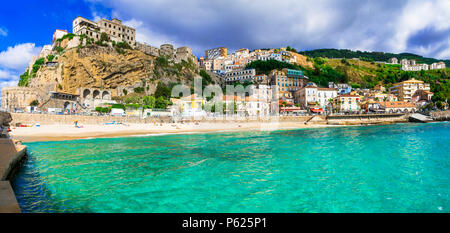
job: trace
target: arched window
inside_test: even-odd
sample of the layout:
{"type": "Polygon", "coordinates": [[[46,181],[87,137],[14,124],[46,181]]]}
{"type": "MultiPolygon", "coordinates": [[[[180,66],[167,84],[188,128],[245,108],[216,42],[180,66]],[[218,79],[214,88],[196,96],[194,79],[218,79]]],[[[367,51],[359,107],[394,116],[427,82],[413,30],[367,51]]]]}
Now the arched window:
{"type": "Polygon", "coordinates": [[[111,96],[109,92],[107,91],[103,91],[102,95],[102,99],[106,99],[107,100],[111,99],[111,96]]]}
{"type": "Polygon", "coordinates": [[[96,90],[93,92],[93,98],[96,99],[100,98],[100,91],[96,90]]]}
{"type": "Polygon", "coordinates": [[[88,98],[91,93],[89,89],[85,89],[83,92],[83,98],[88,98]]]}

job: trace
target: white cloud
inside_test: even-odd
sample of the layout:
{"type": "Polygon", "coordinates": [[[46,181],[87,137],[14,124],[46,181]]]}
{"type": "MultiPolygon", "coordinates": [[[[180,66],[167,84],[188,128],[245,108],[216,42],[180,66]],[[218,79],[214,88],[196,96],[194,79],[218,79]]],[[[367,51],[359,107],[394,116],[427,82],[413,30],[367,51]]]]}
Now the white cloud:
{"type": "Polygon", "coordinates": [[[32,43],[27,43],[23,44],[19,44],[12,47],[8,47],[7,50],[0,52],[0,96],[1,94],[1,88],[9,86],[17,86],[19,79],[19,75],[23,73],[34,55],[36,55],[40,52],[41,48],[36,46],[32,43]]]}
{"type": "Polygon", "coordinates": [[[0,69],[0,80],[10,80],[12,78],[17,76],[13,74],[9,71],[0,69]]]}
{"type": "Polygon", "coordinates": [[[0,98],[1,96],[1,91],[3,87],[17,86],[19,80],[19,76],[9,71],[0,69],[0,98]]]}
{"type": "Polygon", "coordinates": [[[436,54],[436,58],[441,59],[449,59],[450,57],[450,41],[447,45],[447,48],[441,51],[438,51],[437,56],[436,54]]]}
{"type": "MultiPolygon", "coordinates": [[[[217,1],[189,0],[90,0],[94,5],[101,4],[112,10],[111,16],[129,20],[124,23],[135,24],[137,31],[137,41],[141,40],[156,46],[163,43],[172,43],[176,45],[186,45],[199,50],[193,50],[198,54],[202,54],[204,49],[220,46],[226,46],[231,50],[236,48],[247,47],[251,49],[269,47],[292,46],[300,50],[322,48],[342,48],[374,51],[397,52],[419,52],[423,55],[447,58],[446,47],[422,44],[409,44],[409,39],[425,28],[432,28],[438,31],[446,31],[450,29],[450,0],[398,0],[394,1],[386,0],[371,1],[349,0],[336,1],[330,0],[305,1],[299,0],[269,0],[259,1],[239,0],[217,1]]],[[[444,41],[449,39],[450,35],[446,34],[444,41]]]]}
{"type": "Polygon", "coordinates": [[[158,47],[163,44],[169,43],[174,45],[175,47],[179,46],[175,38],[170,38],[170,36],[168,35],[161,34],[152,30],[151,28],[147,27],[145,27],[144,23],[135,19],[132,19],[128,21],[124,21],[123,24],[132,27],[136,29],[136,40],[140,42],[144,42],[153,46],[158,47]]]}
{"type": "Polygon", "coordinates": [[[32,56],[38,55],[42,47],[36,47],[34,43],[27,43],[23,44],[19,44],[12,47],[8,47],[6,51],[0,52],[0,68],[8,69],[12,69],[18,71],[25,71],[25,70],[32,58],[32,56]]]}
{"type": "MultiPolygon", "coordinates": [[[[431,55],[434,49],[426,49],[422,46],[418,46],[417,48],[408,48],[408,39],[416,33],[426,28],[434,28],[437,30],[446,30],[450,28],[450,1],[446,0],[424,1],[415,0],[409,2],[403,9],[399,17],[395,20],[396,24],[396,30],[394,31],[393,36],[389,41],[390,46],[394,52],[401,52],[411,50],[427,55],[431,55]]],[[[450,35],[447,35],[448,39],[450,38],[450,35]]]]}
{"type": "Polygon", "coordinates": [[[8,30],[6,28],[0,27],[0,36],[5,36],[5,38],[8,34],[8,30]]]}
{"type": "Polygon", "coordinates": [[[17,86],[19,80],[18,79],[16,80],[0,81],[0,96],[1,94],[1,89],[4,87],[17,86]]]}

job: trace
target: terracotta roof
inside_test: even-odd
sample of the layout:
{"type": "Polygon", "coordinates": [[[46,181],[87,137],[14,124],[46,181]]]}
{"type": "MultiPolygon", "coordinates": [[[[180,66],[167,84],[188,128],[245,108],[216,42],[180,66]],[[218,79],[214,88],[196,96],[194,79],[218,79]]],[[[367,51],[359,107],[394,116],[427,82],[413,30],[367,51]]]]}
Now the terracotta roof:
{"type": "Polygon", "coordinates": [[[405,83],[424,83],[423,81],[414,79],[415,78],[411,78],[413,79],[407,80],[393,84],[393,86],[395,86],[405,83]]]}
{"type": "Polygon", "coordinates": [[[243,101],[244,100],[240,97],[242,96],[238,96],[234,95],[235,96],[229,95],[223,95],[222,98],[222,100],[226,101],[229,100],[239,101],[243,101]]]}
{"type": "Polygon", "coordinates": [[[333,88],[317,88],[318,90],[325,91],[337,91],[337,89],[333,88]]]}
{"type": "Polygon", "coordinates": [[[245,101],[248,102],[255,102],[259,101],[259,99],[252,97],[245,97],[245,101]]]}
{"type": "Polygon", "coordinates": [[[380,102],[380,105],[386,108],[411,108],[415,107],[415,105],[411,103],[401,101],[397,101],[395,102],[380,102]]]}
{"type": "Polygon", "coordinates": [[[291,102],[286,100],[281,100],[280,98],[279,103],[279,105],[282,105],[284,101],[285,103],[286,101],[286,106],[293,105],[295,104],[291,102]]]}

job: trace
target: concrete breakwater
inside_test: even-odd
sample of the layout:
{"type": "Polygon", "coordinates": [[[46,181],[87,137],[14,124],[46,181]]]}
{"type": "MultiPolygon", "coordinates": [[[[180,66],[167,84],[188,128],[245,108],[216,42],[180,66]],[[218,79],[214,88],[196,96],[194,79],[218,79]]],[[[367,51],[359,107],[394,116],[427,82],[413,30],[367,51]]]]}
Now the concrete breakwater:
{"type": "Polygon", "coordinates": [[[0,213],[19,213],[21,212],[14,193],[10,184],[10,181],[18,171],[20,169],[21,163],[26,157],[26,146],[22,145],[17,141],[11,140],[12,139],[1,138],[0,141],[0,213]]]}
{"type": "MultiPolygon", "coordinates": [[[[10,180],[14,177],[15,173],[19,170],[21,163],[26,157],[26,146],[22,145],[19,141],[12,140],[8,138],[7,132],[2,130],[0,133],[0,213],[21,213],[20,208],[15,197],[15,195],[10,183],[10,180]]],[[[10,113],[4,112],[0,112],[0,127],[6,130],[12,120],[10,113]]]]}

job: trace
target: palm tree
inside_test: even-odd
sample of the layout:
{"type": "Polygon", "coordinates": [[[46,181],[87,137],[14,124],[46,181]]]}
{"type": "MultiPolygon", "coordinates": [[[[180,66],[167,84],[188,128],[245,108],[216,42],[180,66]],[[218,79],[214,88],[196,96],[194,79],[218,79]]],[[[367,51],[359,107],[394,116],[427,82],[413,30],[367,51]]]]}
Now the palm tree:
{"type": "Polygon", "coordinates": [[[333,100],[331,97],[329,100],[328,98],[327,111],[330,113],[332,113],[333,110],[332,105],[333,100]]]}

